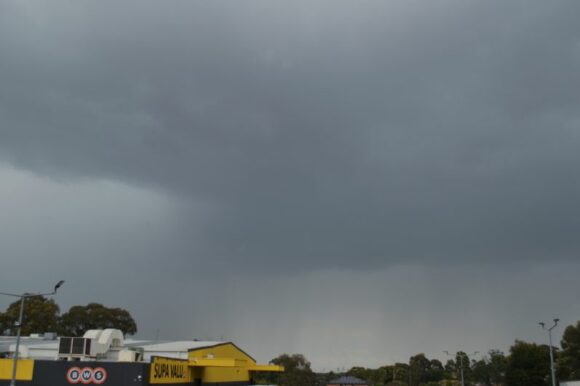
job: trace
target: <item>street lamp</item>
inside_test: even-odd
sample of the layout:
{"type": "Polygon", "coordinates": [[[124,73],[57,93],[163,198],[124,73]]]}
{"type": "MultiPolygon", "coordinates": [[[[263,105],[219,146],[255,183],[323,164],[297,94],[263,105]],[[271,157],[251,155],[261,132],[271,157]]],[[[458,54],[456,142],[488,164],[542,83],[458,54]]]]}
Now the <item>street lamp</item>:
{"type": "MultiPolygon", "coordinates": [[[[463,361],[463,357],[464,355],[468,357],[471,356],[475,355],[479,353],[479,351],[476,351],[468,355],[463,352],[462,351],[460,356],[459,354],[460,362],[460,374],[461,386],[465,386],[464,377],[463,361]]],[[[445,350],[446,351],[442,351],[449,356],[455,357],[456,358],[459,353],[459,352],[454,355],[445,350]]]]}
{"type": "Polygon", "coordinates": [[[44,296],[55,295],[60,287],[64,284],[64,280],[60,280],[55,286],[53,292],[41,293],[29,293],[17,294],[0,292],[0,295],[2,295],[20,298],[20,303],[19,318],[17,324],[17,333],[16,346],[13,358],[13,362],[12,375],[11,379],[10,386],[15,386],[16,382],[17,365],[19,353],[20,340],[21,334],[21,328],[23,320],[23,315],[24,305],[25,299],[29,297],[40,296],[44,296]]]}
{"type": "Polygon", "coordinates": [[[539,324],[542,328],[544,330],[548,331],[549,338],[550,358],[551,374],[552,386],[556,386],[556,382],[555,371],[553,353],[552,340],[551,331],[558,325],[559,319],[555,318],[554,320],[553,318],[554,324],[551,328],[546,328],[545,323],[541,322],[539,324]]]}

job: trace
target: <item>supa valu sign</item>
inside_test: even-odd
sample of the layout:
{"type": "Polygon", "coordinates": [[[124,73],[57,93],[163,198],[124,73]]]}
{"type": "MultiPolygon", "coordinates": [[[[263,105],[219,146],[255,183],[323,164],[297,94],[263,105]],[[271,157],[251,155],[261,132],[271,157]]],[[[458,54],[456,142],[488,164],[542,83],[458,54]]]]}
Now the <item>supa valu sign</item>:
{"type": "Polygon", "coordinates": [[[157,357],[153,357],[151,362],[150,383],[153,384],[176,383],[191,383],[191,378],[189,370],[188,361],[170,358],[157,357]]]}

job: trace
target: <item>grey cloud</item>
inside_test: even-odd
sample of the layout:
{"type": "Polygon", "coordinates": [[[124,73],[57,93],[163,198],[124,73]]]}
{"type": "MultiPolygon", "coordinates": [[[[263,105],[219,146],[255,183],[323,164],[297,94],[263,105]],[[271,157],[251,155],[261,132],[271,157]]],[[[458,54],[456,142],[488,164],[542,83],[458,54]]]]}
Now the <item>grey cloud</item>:
{"type": "Polygon", "coordinates": [[[298,2],[274,3],[135,3],[61,4],[36,8],[9,3],[1,13],[0,42],[3,52],[0,99],[0,158],[21,168],[59,179],[96,178],[111,179],[165,192],[186,204],[207,205],[201,227],[194,211],[185,210],[177,220],[181,226],[174,259],[183,269],[192,260],[216,268],[227,266],[251,270],[302,270],[336,267],[368,269],[398,262],[421,262],[574,259],[580,248],[574,229],[579,229],[577,166],[580,161],[578,132],[580,32],[576,18],[580,6],[573,2],[550,4],[539,2],[411,2],[376,3],[298,2]]]}

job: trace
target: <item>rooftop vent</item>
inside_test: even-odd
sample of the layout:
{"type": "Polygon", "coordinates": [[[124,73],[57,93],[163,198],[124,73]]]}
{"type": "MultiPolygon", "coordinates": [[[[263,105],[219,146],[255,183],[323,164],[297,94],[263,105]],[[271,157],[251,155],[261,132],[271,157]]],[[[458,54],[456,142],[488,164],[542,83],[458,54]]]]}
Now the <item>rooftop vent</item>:
{"type": "Polygon", "coordinates": [[[103,330],[88,330],[83,337],[61,337],[59,343],[59,348],[58,357],[70,359],[99,358],[105,357],[111,348],[120,349],[123,345],[124,340],[122,331],[114,329],[107,329],[103,330]]]}
{"type": "Polygon", "coordinates": [[[97,355],[91,350],[92,344],[92,338],[76,337],[61,337],[59,342],[59,346],[58,357],[83,357],[85,356],[92,357],[97,355]]]}

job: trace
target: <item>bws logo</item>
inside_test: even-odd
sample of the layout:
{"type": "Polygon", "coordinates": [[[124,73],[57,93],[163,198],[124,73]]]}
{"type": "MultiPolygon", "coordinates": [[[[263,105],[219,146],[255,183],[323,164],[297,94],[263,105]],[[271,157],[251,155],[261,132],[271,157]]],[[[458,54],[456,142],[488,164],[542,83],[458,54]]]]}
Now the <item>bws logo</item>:
{"type": "Polygon", "coordinates": [[[94,368],[88,367],[81,368],[77,367],[72,367],[68,369],[66,376],[68,382],[72,384],[76,384],[80,383],[85,384],[95,384],[99,385],[105,382],[107,378],[107,373],[105,369],[101,367],[94,368]]]}

